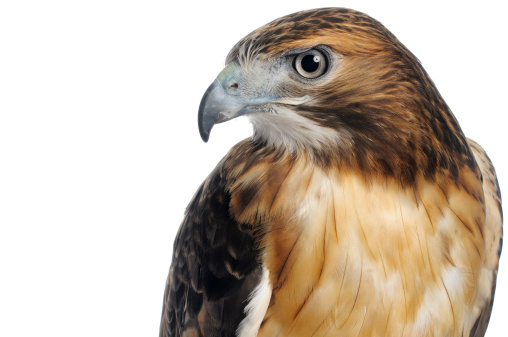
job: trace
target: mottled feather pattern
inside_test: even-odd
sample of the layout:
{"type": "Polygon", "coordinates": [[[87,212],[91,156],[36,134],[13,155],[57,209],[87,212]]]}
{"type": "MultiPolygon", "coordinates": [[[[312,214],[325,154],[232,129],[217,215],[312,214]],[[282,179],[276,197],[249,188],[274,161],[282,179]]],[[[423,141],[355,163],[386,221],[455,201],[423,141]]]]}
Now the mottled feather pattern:
{"type": "MultiPolygon", "coordinates": [[[[266,234],[260,244],[266,255],[265,262],[272,274],[273,298],[258,336],[287,335],[323,335],[339,322],[343,324],[335,333],[371,336],[382,335],[383,330],[392,335],[412,336],[417,335],[452,335],[448,321],[456,321],[457,329],[464,331],[471,328],[472,306],[476,296],[475,287],[460,288],[478,282],[478,275],[470,272],[472,267],[477,269],[483,258],[485,244],[477,224],[483,222],[482,211],[483,194],[480,182],[466,165],[456,184],[450,184],[445,177],[436,177],[438,184],[419,181],[416,188],[400,189],[400,184],[395,180],[385,182],[369,181],[354,172],[335,168],[327,170],[314,167],[303,159],[293,160],[288,156],[275,165],[265,166],[266,158],[261,157],[258,164],[234,177],[232,204],[232,214],[243,221],[262,225],[266,234]],[[253,198],[247,201],[242,194],[242,187],[248,191],[250,181],[258,181],[257,191],[267,198],[253,198]],[[271,181],[252,179],[257,175],[262,175],[272,166],[274,171],[269,170],[271,181]],[[470,303],[470,310],[461,310],[461,303],[470,303]],[[442,293],[437,299],[428,298],[432,293],[442,293]],[[468,188],[472,194],[462,195],[463,188],[468,188]],[[399,318],[390,323],[389,315],[399,318]],[[464,246],[468,247],[467,251],[456,250],[464,246]],[[365,322],[357,325],[359,316],[365,322]],[[377,306],[384,302],[383,309],[377,306]]],[[[238,162],[245,162],[241,154],[238,162]]]]}
{"type": "Polygon", "coordinates": [[[470,337],[481,337],[485,334],[493,305],[499,259],[501,254],[503,235],[503,230],[502,225],[503,217],[501,205],[501,194],[494,167],[486,153],[475,141],[468,140],[482,173],[483,187],[486,200],[486,217],[484,233],[484,238],[487,248],[487,252],[483,263],[484,267],[481,272],[481,282],[478,288],[479,294],[475,308],[480,313],[470,334],[470,337]]]}
{"type": "Polygon", "coordinates": [[[494,168],[483,148],[464,136],[456,119],[417,58],[379,22],[362,13],[342,8],[326,8],[295,13],[275,20],[249,34],[232,49],[226,63],[238,63],[247,88],[246,94],[306,98],[296,105],[278,101],[248,115],[254,126],[254,136],[235,145],[201,186],[188,208],[175,242],[173,261],[167,283],[161,325],[161,336],[233,336],[246,337],[391,336],[414,337],[427,336],[484,337],[492,308],[502,241],[501,197],[494,168]],[[315,81],[294,80],[278,73],[296,52],[311,48],[324,48],[330,56],[330,68],[323,78],[315,81]],[[248,79],[269,79],[277,74],[267,86],[248,79]]]}
{"type": "Polygon", "coordinates": [[[259,281],[261,274],[256,258],[257,251],[253,245],[252,236],[246,231],[242,231],[235,220],[230,217],[228,212],[229,196],[225,188],[219,165],[197,192],[187,210],[184,220],[175,240],[173,260],[165,291],[160,336],[233,336],[240,322],[245,316],[243,311],[249,295],[259,281]]]}
{"type": "MultiPolygon", "coordinates": [[[[362,13],[345,9],[323,9],[290,15],[274,21],[249,34],[232,49],[227,62],[236,57],[242,60],[252,60],[256,57],[267,57],[285,52],[295,47],[301,48],[326,45],[345,57],[333,79],[322,86],[307,88],[305,92],[298,92],[297,88],[286,89],[298,96],[311,93],[313,98],[312,104],[299,106],[299,113],[334,130],[344,129],[352,137],[353,151],[347,145],[340,151],[332,147],[332,154],[324,151],[318,155],[323,163],[332,160],[343,160],[348,166],[353,164],[366,171],[378,170],[387,175],[393,175],[410,184],[420,172],[431,176],[440,166],[449,169],[451,174],[457,174],[457,167],[464,164],[474,167],[474,161],[466,140],[455,118],[416,57],[401,44],[382,24],[362,13]],[[307,24],[311,29],[294,29],[302,24],[301,19],[327,23],[332,19],[338,22],[323,30],[320,23],[307,24]],[[280,36],[275,42],[273,36],[280,36]],[[445,155],[453,151],[453,156],[445,155]]],[[[244,61],[245,67],[249,67],[248,61],[244,61]]]]}

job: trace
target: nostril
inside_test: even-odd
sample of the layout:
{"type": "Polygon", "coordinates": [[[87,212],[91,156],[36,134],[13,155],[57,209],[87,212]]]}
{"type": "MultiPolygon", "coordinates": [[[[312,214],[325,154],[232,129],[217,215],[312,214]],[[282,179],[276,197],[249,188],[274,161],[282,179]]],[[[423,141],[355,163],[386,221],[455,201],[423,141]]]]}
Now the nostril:
{"type": "Polygon", "coordinates": [[[237,91],[239,87],[238,83],[235,82],[231,83],[228,87],[228,91],[231,93],[233,93],[237,91]]]}

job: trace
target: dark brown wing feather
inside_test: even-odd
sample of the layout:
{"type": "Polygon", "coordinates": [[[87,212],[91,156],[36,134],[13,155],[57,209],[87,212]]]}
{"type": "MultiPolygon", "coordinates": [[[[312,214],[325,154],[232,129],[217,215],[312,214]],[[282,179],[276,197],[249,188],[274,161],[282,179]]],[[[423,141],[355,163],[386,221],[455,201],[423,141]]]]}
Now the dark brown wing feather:
{"type": "Polygon", "coordinates": [[[249,295],[259,281],[261,274],[260,268],[256,261],[256,251],[251,234],[241,230],[238,223],[229,216],[230,195],[225,188],[226,183],[223,172],[223,164],[220,163],[198,190],[186,211],[185,217],[175,240],[172,263],[166,284],[160,330],[160,337],[179,336],[235,336],[238,325],[245,316],[244,309],[249,295]]]}

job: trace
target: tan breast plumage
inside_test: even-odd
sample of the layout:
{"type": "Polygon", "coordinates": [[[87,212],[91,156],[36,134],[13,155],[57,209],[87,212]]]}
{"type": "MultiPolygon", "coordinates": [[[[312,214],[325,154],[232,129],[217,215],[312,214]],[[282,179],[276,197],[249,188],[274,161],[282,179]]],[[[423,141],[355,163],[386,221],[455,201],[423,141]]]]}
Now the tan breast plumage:
{"type": "MultiPolygon", "coordinates": [[[[467,167],[463,167],[457,180],[453,181],[444,175],[438,175],[432,181],[421,178],[415,187],[402,188],[399,182],[382,177],[371,177],[367,179],[358,172],[341,170],[335,167],[324,169],[309,163],[309,158],[302,157],[295,161],[290,158],[281,158],[274,162],[259,161],[232,171],[236,176],[229,188],[232,193],[231,212],[241,223],[263,224],[263,233],[259,234],[263,251],[263,265],[269,270],[272,293],[269,305],[257,336],[460,336],[471,329],[492,288],[492,275],[495,269],[502,223],[497,208],[488,209],[486,218],[484,193],[481,180],[467,167]]],[[[487,204],[493,203],[493,195],[487,195],[487,204]]]]}

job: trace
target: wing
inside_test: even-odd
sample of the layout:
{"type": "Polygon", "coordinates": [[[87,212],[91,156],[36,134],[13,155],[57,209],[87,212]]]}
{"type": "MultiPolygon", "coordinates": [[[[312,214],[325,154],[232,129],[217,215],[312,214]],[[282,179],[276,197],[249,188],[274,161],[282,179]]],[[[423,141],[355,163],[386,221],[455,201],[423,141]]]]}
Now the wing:
{"type": "Polygon", "coordinates": [[[490,160],[484,150],[474,141],[468,140],[470,146],[473,151],[476,160],[482,172],[486,209],[486,217],[484,229],[484,236],[486,243],[486,254],[485,261],[479,282],[478,297],[476,305],[479,310],[479,315],[470,333],[470,337],[481,337],[485,335],[493,306],[499,258],[501,253],[502,243],[502,220],[501,197],[495,170],[490,160]]]}
{"type": "Polygon", "coordinates": [[[248,297],[261,278],[261,270],[256,260],[257,253],[251,234],[241,229],[239,225],[229,214],[230,195],[225,188],[226,183],[223,163],[220,163],[198,190],[188,207],[175,241],[172,263],[166,284],[160,330],[160,337],[179,336],[235,336],[238,325],[245,316],[244,311],[248,297]]]}

